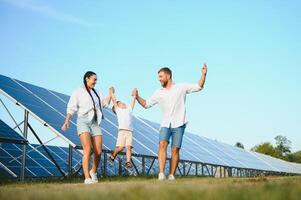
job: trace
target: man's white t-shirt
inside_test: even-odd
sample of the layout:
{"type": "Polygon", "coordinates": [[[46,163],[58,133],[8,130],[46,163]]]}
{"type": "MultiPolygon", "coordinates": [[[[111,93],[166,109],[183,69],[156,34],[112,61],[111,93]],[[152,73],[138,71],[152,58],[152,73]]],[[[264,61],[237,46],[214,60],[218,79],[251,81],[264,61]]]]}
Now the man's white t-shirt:
{"type": "Polygon", "coordinates": [[[153,94],[151,98],[146,101],[146,108],[149,108],[157,104],[159,104],[161,108],[163,115],[163,119],[160,127],[173,128],[177,128],[182,126],[188,123],[188,120],[186,114],[185,101],[186,103],[186,95],[190,93],[197,92],[203,89],[198,84],[193,84],[181,83],[179,84],[173,84],[170,89],[163,88],[158,90],[153,94]]]}
{"type": "Polygon", "coordinates": [[[123,109],[118,107],[117,105],[116,112],[116,113],[118,121],[118,126],[119,130],[126,130],[133,131],[132,124],[132,109],[130,108],[123,109]]]}

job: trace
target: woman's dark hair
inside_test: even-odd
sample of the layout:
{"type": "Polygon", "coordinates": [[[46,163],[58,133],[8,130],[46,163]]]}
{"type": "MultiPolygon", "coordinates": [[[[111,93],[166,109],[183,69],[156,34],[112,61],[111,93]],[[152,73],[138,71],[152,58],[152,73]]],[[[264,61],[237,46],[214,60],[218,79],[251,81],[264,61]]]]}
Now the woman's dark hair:
{"type": "MultiPolygon", "coordinates": [[[[96,73],[91,71],[87,71],[89,72],[86,72],[83,78],[83,80],[85,87],[91,98],[93,102],[94,110],[94,118],[93,118],[96,122],[97,120],[97,113],[95,103],[91,93],[88,87],[87,83],[86,78],[90,78],[91,76],[96,75],[96,73]]],[[[98,99],[101,113],[102,113],[102,119],[104,119],[104,114],[103,116],[101,101],[99,96],[93,87],[92,90],[94,92],[98,99]]]]}
{"type": "MultiPolygon", "coordinates": [[[[112,108],[113,113],[116,114],[116,109],[114,105],[112,108]]],[[[118,103],[121,101],[118,101],[116,103],[118,107],[118,103]]]]}

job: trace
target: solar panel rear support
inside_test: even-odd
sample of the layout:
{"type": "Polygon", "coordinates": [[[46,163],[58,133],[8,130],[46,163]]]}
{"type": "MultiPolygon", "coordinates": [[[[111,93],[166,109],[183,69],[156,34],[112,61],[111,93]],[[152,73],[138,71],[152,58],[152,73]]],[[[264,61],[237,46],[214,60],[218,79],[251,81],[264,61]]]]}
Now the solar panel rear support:
{"type": "Polygon", "coordinates": [[[72,177],[72,154],[73,148],[70,144],[69,146],[68,159],[68,178],[71,179],[72,177]]]}
{"type": "Polygon", "coordinates": [[[42,147],[45,151],[48,156],[55,165],[63,177],[67,176],[65,174],[55,160],[51,154],[48,149],[44,144],[40,138],[39,138],[37,134],[29,123],[27,123],[27,125],[30,130],[35,137],[41,145],[42,147]]]}
{"type": "Polygon", "coordinates": [[[18,124],[13,116],[5,104],[0,97],[0,101],[2,105],[3,106],[10,117],[14,122],[17,128],[18,128],[21,133],[22,133],[22,131],[20,127],[20,126],[24,121],[18,124]]]}
{"type": "MultiPolygon", "coordinates": [[[[20,180],[23,181],[24,181],[25,175],[26,159],[26,144],[23,144],[22,149],[22,162],[20,176],[20,180]]],[[[28,126],[29,112],[26,110],[25,109],[24,116],[24,125],[23,136],[26,140],[27,138],[28,130],[28,126]]]]}
{"type": "MultiPolygon", "coordinates": [[[[0,97],[0,100],[1,104],[6,111],[10,118],[12,119],[16,126],[14,129],[13,127],[13,131],[15,128],[18,128],[21,133],[23,133],[23,132],[20,127],[21,124],[23,124],[23,121],[20,123],[18,125],[15,119],[5,104],[0,97]]],[[[7,143],[22,144],[26,144],[29,142],[27,141],[22,141],[18,140],[10,139],[1,138],[0,141],[0,142],[7,143]]]]}

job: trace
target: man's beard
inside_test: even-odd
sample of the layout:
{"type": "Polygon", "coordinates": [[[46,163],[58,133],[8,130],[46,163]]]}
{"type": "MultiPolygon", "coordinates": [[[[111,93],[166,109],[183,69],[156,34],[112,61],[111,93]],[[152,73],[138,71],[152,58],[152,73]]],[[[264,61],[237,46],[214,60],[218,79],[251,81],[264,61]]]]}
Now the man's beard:
{"type": "Polygon", "coordinates": [[[164,88],[166,88],[168,82],[167,81],[165,82],[161,82],[161,86],[164,88]]]}

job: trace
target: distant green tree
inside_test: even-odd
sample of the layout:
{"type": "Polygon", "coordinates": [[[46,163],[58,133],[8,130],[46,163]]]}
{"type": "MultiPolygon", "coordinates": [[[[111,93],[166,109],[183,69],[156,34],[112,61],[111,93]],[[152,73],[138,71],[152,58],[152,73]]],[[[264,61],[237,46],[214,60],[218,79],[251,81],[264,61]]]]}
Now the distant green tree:
{"type": "Polygon", "coordinates": [[[257,145],[251,149],[253,151],[264,154],[269,155],[273,157],[289,161],[290,162],[301,163],[301,150],[293,153],[291,153],[291,141],[289,140],[284,136],[279,135],[275,137],[276,144],[275,148],[271,143],[267,142],[257,145]]]}
{"type": "Polygon", "coordinates": [[[301,163],[301,150],[299,151],[298,151],[294,153],[295,157],[295,158],[294,162],[299,163],[301,163]]]}
{"type": "Polygon", "coordinates": [[[287,160],[290,162],[301,163],[301,151],[298,151],[294,153],[287,154],[286,159],[287,157],[286,161],[287,160]]]}
{"type": "Polygon", "coordinates": [[[244,149],[244,146],[241,142],[237,142],[235,145],[236,147],[244,149]]]}
{"type": "Polygon", "coordinates": [[[280,156],[281,157],[285,158],[290,152],[291,154],[291,141],[289,140],[284,136],[279,135],[275,137],[276,142],[276,146],[275,148],[278,153],[280,156]]]}
{"type": "Polygon", "coordinates": [[[279,155],[277,151],[273,146],[271,143],[267,142],[257,145],[251,149],[253,151],[264,154],[269,155],[274,157],[279,158],[279,155]]]}

